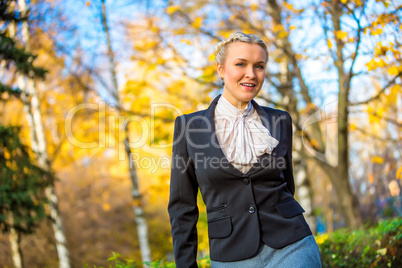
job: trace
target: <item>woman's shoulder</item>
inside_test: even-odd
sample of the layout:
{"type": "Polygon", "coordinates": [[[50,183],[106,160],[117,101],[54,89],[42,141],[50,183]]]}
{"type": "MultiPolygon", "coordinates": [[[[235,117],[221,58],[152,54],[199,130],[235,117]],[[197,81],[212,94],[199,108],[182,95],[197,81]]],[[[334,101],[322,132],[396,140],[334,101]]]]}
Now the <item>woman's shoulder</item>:
{"type": "Polygon", "coordinates": [[[260,106],[262,109],[270,115],[276,117],[282,117],[291,118],[290,114],[286,111],[284,110],[273,108],[265,106],[260,106]]]}
{"type": "Polygon", "coordinates": [[[204,116],[206,111],[208,110],[206,109],[202,109],[204,110],[201,110],[193,112],[187,113],[183,113],[183,114],[178,116],[177,118],[186,118],[187,120],[193,118],[193,117],[204,116]]]}
{"type": "Polygon", "coordinates": [[[203,117],[201,118],[205,119],[205,113],[206,109],[202,110],[189,113],[185,113],[176,117],[176,121],[182,121],[186,122],[191,121],[195,121],[193,120],[199,117],[203,117]]]}

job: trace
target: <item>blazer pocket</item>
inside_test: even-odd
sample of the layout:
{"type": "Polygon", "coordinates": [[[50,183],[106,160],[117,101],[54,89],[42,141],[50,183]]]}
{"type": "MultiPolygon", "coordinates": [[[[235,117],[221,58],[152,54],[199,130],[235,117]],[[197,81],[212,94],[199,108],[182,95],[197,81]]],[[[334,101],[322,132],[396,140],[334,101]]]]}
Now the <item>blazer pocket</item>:
{"type": "Polygon", "coordinates": [[[207,207],[207,213],[209,213],[219,211],[224,209],[227,208],[227,204],[225,203],[223,204],[222,204],[218,206],[209,208],[209,210],[207,207]]]}
{"type": "Polygon", "coordinates": [[[231,235],[232,229],[231,217],[229,216],[219,218],[208,221],[208,232],[209,238],[225,238],[231,235]]]}
{"type": "Polygon", "coordinates": [[[291,218],[304,212],[306,212],[304,210],[296,200],[292,198],[293,199],[289,199],[276,204],[275,203],[275,207],[280,215],[285,218],[291,218]]]}

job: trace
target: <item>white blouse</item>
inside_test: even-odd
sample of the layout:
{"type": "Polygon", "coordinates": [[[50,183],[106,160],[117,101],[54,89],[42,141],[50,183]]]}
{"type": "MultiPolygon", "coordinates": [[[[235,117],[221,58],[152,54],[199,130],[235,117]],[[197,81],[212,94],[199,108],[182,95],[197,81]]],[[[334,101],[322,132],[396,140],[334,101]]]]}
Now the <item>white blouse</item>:
{"type": "Polygon", "coordinates": [[[254,163],[258,162],[258,157],[266,153],[270,154],[274,148],[278,145],[279,141],[272,137],[268,129],[263,125],[257,112],[250,101],[245,109],[239,109],[233,105],[226,99],[222,95],[219,99],[215,109],[215,115],[214,119],[217,138],[223,152],[226,157],[232,165],[244,174],[250,170],[254,163]]]}

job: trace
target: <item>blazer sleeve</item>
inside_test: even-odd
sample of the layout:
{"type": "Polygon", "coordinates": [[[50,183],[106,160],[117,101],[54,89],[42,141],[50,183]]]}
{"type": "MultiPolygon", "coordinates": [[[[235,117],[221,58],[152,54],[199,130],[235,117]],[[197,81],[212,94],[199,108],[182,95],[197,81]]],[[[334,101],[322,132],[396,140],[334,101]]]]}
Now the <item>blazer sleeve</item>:
{"type": "Polygon", "coordinates": [[[168,207],[168,211],[170,218],[172,238],[176,265],[177,268],[197,267],[196,259],[197,253],[197,233],[196,224],[198,220],[199,214],[197,203],[198,184],[195,175],[194,164],[187,151],[186,124],[186,114],[176,118],[175,122],[172,155],[171,177],[170,184],[170,195],[168,207]]]}
{"type": "Polygon", "coordinates": [[[288,141],[287,148],[288,149],[285,158],[286,162],[286,166],[283,172],[284,172],[285,181],[287,182],[287,187],[293,196],[295,192],[295,186],[293,173],[292,156],[293,137],[292,124],[292,119],[289,113],[287,111],[286,113],[286,121],[287,141],[288,141]]]}

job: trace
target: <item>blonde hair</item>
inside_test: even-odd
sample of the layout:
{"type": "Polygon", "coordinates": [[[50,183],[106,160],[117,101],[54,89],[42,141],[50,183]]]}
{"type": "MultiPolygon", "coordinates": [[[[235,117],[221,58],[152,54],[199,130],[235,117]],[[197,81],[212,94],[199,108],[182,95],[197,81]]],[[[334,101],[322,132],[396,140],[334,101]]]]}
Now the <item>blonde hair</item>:
{"type": "Polygon", "coordinates": [[[268,61],[268,50],[266,45],[264,41],[259,37],[255,35],[251,34],[247,34],[240,32],[236,32],[231,34],[230,35],[227,39],[225,39],[218,43],[214,49],[215,61],[217,63],[222,64],[224,63],[228,45],[235,42],[242,42],[252,44],[256,44],[262,47],[266,53],[266,61],[268,61]]]}

